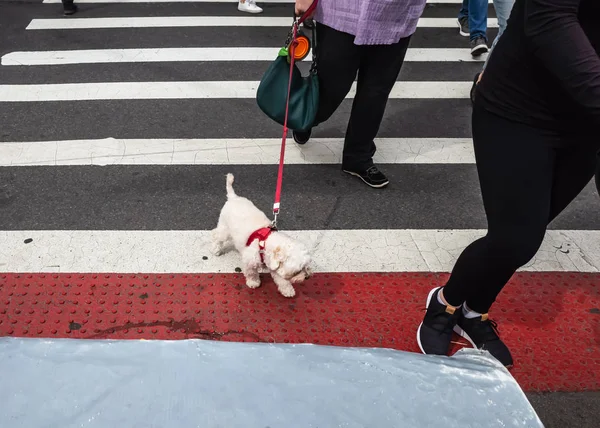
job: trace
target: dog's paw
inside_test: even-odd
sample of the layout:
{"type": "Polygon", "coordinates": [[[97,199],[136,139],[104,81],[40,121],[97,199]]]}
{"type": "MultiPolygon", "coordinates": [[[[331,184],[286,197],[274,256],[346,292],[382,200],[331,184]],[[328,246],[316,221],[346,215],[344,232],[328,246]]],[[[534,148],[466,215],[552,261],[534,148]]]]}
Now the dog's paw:
{"type": "Polygon", "coordinates": [[[253,289],[256,288],[260,287],[261,283],[262,282],[258,279],[259,280],[251,279],[247,279],[246,284],[248,287],[253,289]]]}
{"type": "Polygon", "coordinates": [[[294,287],[290,286],[288,287],[286,287],[278,288],[279,292],[285,297],[291,298],[289,297],[294,297],[296,293],[294,287]]]}

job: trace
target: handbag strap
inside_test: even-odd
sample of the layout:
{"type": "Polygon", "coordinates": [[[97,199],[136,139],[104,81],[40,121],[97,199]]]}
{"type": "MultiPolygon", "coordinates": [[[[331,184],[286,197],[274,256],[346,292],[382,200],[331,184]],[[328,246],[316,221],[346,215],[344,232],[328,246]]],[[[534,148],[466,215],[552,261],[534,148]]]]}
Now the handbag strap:
{"type": "Polygon", "coordinates": [[[317,42],[316,25],[313,25],[312,30],[312,61],[311,66],[309,72],[311,74],[315,74],[317,73],[318,51],[317,42]]]}
{"type": "MultiPolygon", "coordinates": [[[[316,74],[317,68],[317,60],[318,56],[317,45],[316,25],[313,24],[311,29],[312,31],[312,61],[310,69],[310,74],[316,74]]],[[[298,26],[306,20],[309,15],[313,13],[317,6],[319,0],[314,0],[310,7],[303,14],[300,18],[297,23],[298,26]]],[[[296,18],[294,14],[294,20],[296,18]]]]}

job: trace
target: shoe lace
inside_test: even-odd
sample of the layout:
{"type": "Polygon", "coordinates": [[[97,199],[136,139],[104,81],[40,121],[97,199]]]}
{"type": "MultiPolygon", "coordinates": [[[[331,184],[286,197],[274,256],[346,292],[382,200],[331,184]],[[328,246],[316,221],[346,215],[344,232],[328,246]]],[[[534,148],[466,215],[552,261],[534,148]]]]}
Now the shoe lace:
{"type": "Polygon", "coordinates": [[[476,328],[483,339],[484,343],[485,342],[493,341],[499,339],[500,333],[496,321],[489,319],[486,320],[476,324],[476,328]]]}
{"type": "MultiPolygon", "coordinates": [[[[454,315],[444,311],[445,312],[441,312],[434,314],[433,321],[430,326],[441,333],[449,333],[453,331],[454,326],[456,323],[455,317],[454,315]]],[[[426,312],[428,309],[426,308],[421,309],[426,312]]]]}

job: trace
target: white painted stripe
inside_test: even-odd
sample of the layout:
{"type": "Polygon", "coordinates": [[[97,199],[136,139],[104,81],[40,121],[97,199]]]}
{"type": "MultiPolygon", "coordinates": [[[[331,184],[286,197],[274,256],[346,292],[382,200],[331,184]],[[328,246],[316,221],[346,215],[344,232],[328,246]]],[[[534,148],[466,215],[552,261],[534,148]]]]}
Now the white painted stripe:
{"type": "MultiPolygon", "coordinates": [[[[128,3],[238,3],[238,0],[76,0],[79,4],[89,3],[94,4],[107,3],[111,4],[128,3]]],[[[295,0],[258,0],[256,4],[262,4],[266,5],[275,3],[278,4],[290,4],[295,3],[295,0]]],[[[428,0],[427,4],[462,4],[462,0],[428,0]]],[[[54,4],[61,3],[61,0],[43,0],[43,3],[48,4],[54,4]]],[[[493,0],[488,0],[489,5],[493,3],[493,0]]]]}
{"type": "MultiPolygon", "coordinates": [[[[97,273],[111,272],[134,273],[202,273],[233,272],[241,263],[237,253],[231,252],[220,257],[214,257],[209,253],[210,231],[86,231],[0,231],[0,272],[54,272],[97,273]],[[28,244],[23,242],[30,237],[33,241],[28,244]]],[[[322,272],[449,272],[460,253],[469,243],[485,234],[484,230],[320,230],[287,232],[307,245],[313,255],[315,271],[322,272]]],[[[521,270],[532,271],[567,271],[600,272],[600,231],[549,231],[543,244],[535,259],[521,270]]],[[[285,200],[282,205],[285,217],[285,200]]]]}
{"type": "MultiPolygon", "coordinates": [[[[0,143],[0,166],[128,165],[278,165],[281,142],[280,138],[266,139],[107,139],[0,143]]],[[[471,138],[390,138],[376,140],[378,150],[374,158],[376,163],[407,164],[474,164],[474,157],[471,138]]],[[[312,138],[309,145],[286,144],[285,164],[340,164],[344,138],[312,138]]]]}
{"type": "MultiPolygon", "coordinates": [[[[111,4],[128,3],[238,3],[238,0],[76,0],[77,3],[107,3],[111,4]]],[[[295,3],[295,0],[257,0],[257,4],[290,4],[295,3]]],[[[426,3],[459,3],[459,0],[436,0],[434,1],[429,1],[426,3]]],[[[43,3],[50,4],[54,4],[61,3],[62,0],[43,0],[43,3]]]]}
{"type": "MultiPolygon", "coordinates": [[[[255,81],[186,81],[182,82],[121,82],[14,85],[0,85],[0,102],[28,102],[61,101],[157,99],[207,99],[226,98],[230,99],[255,98],[259,82],[255,81]]],[[[469,98],[469,92],[472,86],[472,82],[397,82],[389,95],[391,99],[460,99],[469,98]]],[[[354,98],[356,88],[355,81],[347,98],[354,98]]]]}
{"type": "MultiPolygon", "coordinates": [[[[273,47],[251,48],[240,47],[234,48],[215,47],[211,48],[193,48],[157,48],[135,49],[104,49],[82,50],[48,51],[13,52],[3,55],[1,59],[1,65],[8,66],[63,65],[70,64],[117,63],[168,62],[208,61],[274,61],[280,48],[273,47]]],[[[409,48],[406,55],[405,61],[410,62],[484,62],[488,54],[473,58],[468,49],[454,48],[443,49],[433,48],[409,48]]],[[[311,51],[304,61],[308,62],[312,60],[311,51]]]]}
{"type": "MultiPolygon", "coordinates": [[[[33,19],[27,27],[26,30],[77,29],[106,28],[136,28],[183,27],[238,27],[242,26],[253,27],[291,27],[291,17],[243,16],[163,16],[161,17],[133,17],[77,18],[33,19]]],[[[457,27],[456,18],[421,18],[418,23],[418,27],[449,28],[457,27]]],[[[488,18],[488,28],[494,28],[498,26],[496,18],[488,18]]]]}

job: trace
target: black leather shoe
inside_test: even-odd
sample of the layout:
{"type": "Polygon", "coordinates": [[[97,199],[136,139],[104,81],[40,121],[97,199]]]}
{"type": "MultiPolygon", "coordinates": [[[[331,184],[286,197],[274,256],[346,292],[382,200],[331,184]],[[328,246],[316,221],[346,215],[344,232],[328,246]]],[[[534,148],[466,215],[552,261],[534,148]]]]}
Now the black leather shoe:
{"type": "Polygon", "coordinates": [[[309,131],[293,131],[292,133],[294,141],[298,144],[302,145],[307,143],[310,138],[311,134],[311,130],[307,130],[309,131]]]}
{"type": "Polygon", "coordinates": [[[71,15],[76,13],[78,9],[77,5],[75,5],[73,0],[63,0],[62,3],[63,5],[64,15],[71,15]]]}

